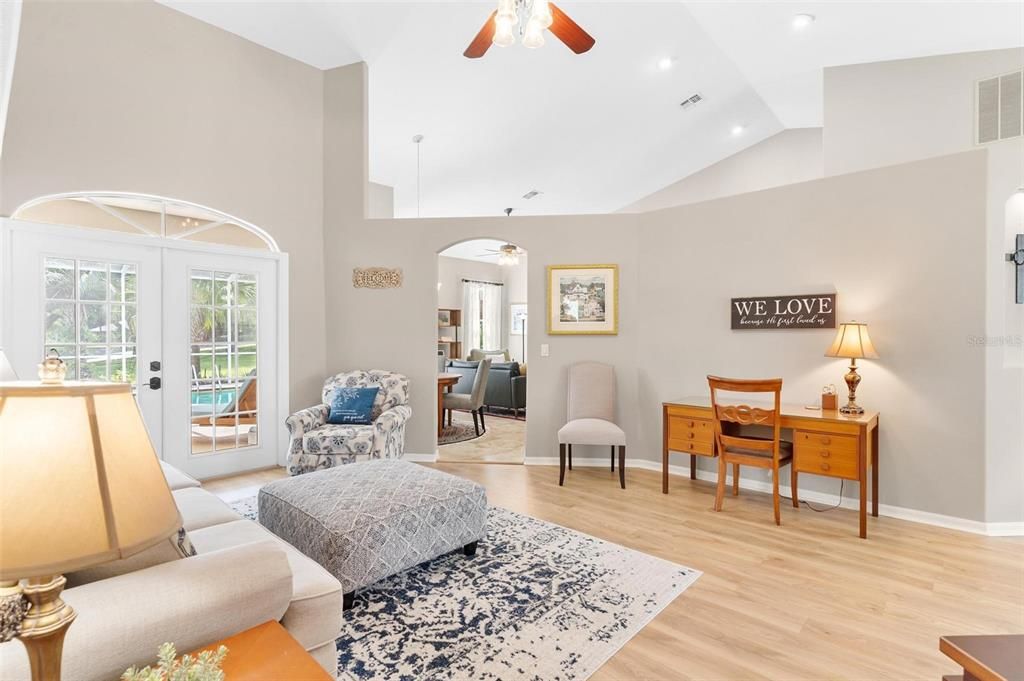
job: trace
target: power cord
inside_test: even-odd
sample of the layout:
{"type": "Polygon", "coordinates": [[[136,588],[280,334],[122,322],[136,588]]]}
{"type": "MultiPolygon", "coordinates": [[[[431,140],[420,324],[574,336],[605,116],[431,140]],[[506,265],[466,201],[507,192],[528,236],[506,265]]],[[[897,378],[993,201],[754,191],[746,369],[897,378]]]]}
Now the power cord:
{"type": "MultiPolygon", "coordinates": [[[[845,484],[845,480],[841,480],[841,484],[839,494],[839,500],[835,505],[824,507],[816,507],[806,500],[801,500],[801,504],[805,505],[809,510],[816,512],[824,512],[836,509],[841,506],[843,496],[843,492],[845,484]]],[[[793,497],[788,497],[780,494],[780,497],[791,501],[793,497]]]]}

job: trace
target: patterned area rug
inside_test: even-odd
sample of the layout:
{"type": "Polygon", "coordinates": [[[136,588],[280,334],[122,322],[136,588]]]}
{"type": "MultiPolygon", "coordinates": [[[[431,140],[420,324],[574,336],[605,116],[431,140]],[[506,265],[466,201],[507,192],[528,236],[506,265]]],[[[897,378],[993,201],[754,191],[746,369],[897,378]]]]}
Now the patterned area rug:
{"type": "MultiPolygon", "coordinates": [[[[337,639],[339,679],[419,680],[562,681],[585,679],[700,576],[701,572],[502,508],[490,508],[487,537],[479,543],[476,557],[468,560],[459,550],[377,583],[355,595],[355,608],[345,613],[342,636],[337,639]]],[[[256,520],[256,497],[231,504],[238,513],[256,520]]]]}
{"type": "Polygon", "coordinates": [[[446,425],[438,437],[438,445],[441,446],[467,441],[480,437],[484,434],[482,430],[480,436],[477,435],[472,423],[466,424],[455,421],[450,425],[446,425]]]}

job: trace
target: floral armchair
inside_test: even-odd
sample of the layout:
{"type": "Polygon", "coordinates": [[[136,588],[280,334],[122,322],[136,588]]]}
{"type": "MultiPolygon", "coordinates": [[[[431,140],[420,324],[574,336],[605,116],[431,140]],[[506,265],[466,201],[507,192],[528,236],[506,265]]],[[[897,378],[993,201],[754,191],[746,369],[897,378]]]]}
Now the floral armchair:
{"type": "Polygon", "coordinates": [[[409,402],[409,381],[404,375],[377,369],[336,374],[325,381],[322,394],[323,403],[300,411],[287,418],[286,422],[290,435],[287,473],[295,475],[369,459],[400,458],[404,450],[405,425],[412,413],[409,402]],[[327,423],[332,395],[338,387],[374,387],[380,387],[372,408],[373,423],[369,425],[337,425],[327,423]]]}

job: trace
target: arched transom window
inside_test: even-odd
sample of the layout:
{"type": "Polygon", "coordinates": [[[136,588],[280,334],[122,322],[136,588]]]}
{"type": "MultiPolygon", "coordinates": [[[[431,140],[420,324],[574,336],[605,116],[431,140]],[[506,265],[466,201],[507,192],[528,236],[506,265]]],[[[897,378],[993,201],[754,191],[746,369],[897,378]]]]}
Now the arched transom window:
{"type": "Polygon", "coordinates": [[[75,192],[44,196],[25,203],[14,212],[12,218],[50,224],[68,225],[82,228],[104,230],[177,240],[244,247],[277,252],[279,248],[272,237],[257,226],[222,212],[190,202],[149,195],[112,192],[75,192]]]}

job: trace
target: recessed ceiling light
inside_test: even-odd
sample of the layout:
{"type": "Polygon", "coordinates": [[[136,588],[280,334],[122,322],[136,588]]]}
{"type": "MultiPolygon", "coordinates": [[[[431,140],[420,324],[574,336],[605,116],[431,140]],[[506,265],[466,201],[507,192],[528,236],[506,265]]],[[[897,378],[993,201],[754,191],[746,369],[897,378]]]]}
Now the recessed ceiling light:
{"type": "Polygon", "coordinates": [[[731,134],[734,136],[739,136],[743,134],[745,130],[744,126],[740,125],[735,125],[731,130],[731,134]]]}
{"type": "Polygon", "coordinates": [[[801,13],[794,16],[792,23],[793,28],[797,30],[802,30],[808,27],[815,22],[816,17],[813,14],[801,13]]]}
{"type": "Polygon", "coordinates": [[[666,71],[672,68],[674,64],[674,60],[669,57],[664,57],[659,59],[657,63],[657,68],[662,71],[666,71]]]}

